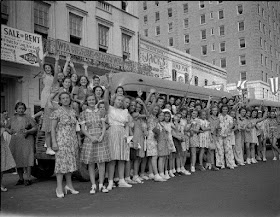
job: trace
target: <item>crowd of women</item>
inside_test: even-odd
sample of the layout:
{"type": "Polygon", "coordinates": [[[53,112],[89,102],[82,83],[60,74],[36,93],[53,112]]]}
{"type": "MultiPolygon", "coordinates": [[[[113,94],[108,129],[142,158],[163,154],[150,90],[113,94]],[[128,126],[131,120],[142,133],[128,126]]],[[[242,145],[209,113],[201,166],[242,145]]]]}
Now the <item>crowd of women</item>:
{"type": "MultiPolygon", "coordinates": [[[[144,180],[152,179],[158,182],[163,182],[178,175],[190,175],[198,169],[201,171],[210,170],[216,171],[227,168],[231,169],[248,164],[254,164],[260,161],[266,161],[266,142],[272,144],[273,160],[280,158],[280,152],[276,142],[280,137],[280,115],[275,110],[260,106],[252,108],[247,106],[240,100],[223,98],[220,102],[213,101],[210,95],[208,101],[189,99],[187,95],[181,98],[170,97],[167,99],[159,94],[155,89],[151,89],[144,100],[142,90],[137,91],[137,97],[131,97],[126,94],[123,87],[119,87],[115,90],[111,90],[113,73],[106,74],[107,81],[101,87],[99,76],[93,76],[94,83],[90,85],[86,64],[84,65],[85,75],[78,76],[69,55],[62,71],[59,65],[59,55],[57,55],[54,70],[50,64],[46,64],[38,58],[42,67],[42,76],[45,86],[42,92],[42,111],[34,116],[43,115],[42,129],[45,133],[47,150],[46,154],[55,155],[55,172],[57,180],[56,196],[61,198],[68,192],[75,194],[80,193],[73,187],[71,175],[77,168],[78,161],[88,165],[91,184],[90,195],[98,191],[106,193],[113,189],[117,182],[118,187],[132,187],[132,184],[143,183],[144,180]],[[99,182],[97,187],[95,176],[95,167],[97,163],[99,174],[99,182]],[[185,169],[188,153],[190,151],[190,171],[185,169]],[[104,179],[108,177],[108,186],[104,185],[104,179]],[[66,184],[63,188],[63,175],[66,179],[66,184]],[[195,164],[198,151],[198,165],[195,164]]],[[[24,184],[28,185],[32,184],[30,172],[34,162],[34,135],[37,129],[34,119],[25,113],[26,107],[24,103],[18,102],[15,108],[15,115],[7,122],[1,121],[1,145],[1,162],[1,172],[16,166],[19,177],[18,185],[24,184]],[[24,183],[23,170],[27,167],[27,179],[24,183]]],[[[1,185],[1,191],[8,190],[1,185]]]]}

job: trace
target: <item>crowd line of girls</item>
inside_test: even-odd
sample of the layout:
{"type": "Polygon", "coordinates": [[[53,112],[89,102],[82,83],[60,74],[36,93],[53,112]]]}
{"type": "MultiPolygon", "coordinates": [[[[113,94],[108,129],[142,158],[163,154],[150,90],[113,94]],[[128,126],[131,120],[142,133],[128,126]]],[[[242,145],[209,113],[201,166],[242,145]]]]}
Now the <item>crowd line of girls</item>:
{"type": "MultiPolygon", "coordinates": [[[[61,198],[69,191],[73,194],[80,193],[73,187],[71,175],[77,168],[78,160],[88,165],[91,184],[90,194],[94,194],[97,190],[101,192],[108,192],[114,188],[116,184],[113,180],[118,181],[118,187],[132,187],[132,184],[143,183],[144,180],[152,179],[158,182],[163,182],[177,175],[190,175],[197,169],[204,171],[208,169],[216,171],[227,167],[231,169],[248,164],[255,163],[259,160],[266,161],[266,141],[271,143],[274,156],[273,161],[280,157],[280,152],[276,144],[277,140],[280,136],[280,116],[276,114],[274,110],[259,107],[258,109],[246,108],[242,102],[236,102],[232,99],[223,98],[220,103],[213,101],[211,97],[205,102],[200,100],[192,101],[186,95],[183,99],[171,97],[167,100],[152,88],[145,101],[142,97],[143,93],[140,89],[136,98],[128,97],[123,88],[119,87],[115,90],[111,90],[112,79],[113,73],[107,74],[106,87],[101,87],[97,76],[93,89],[89,87],[86,64],[84,65],[85,75],[80,77],[73,73],[75,67],[68,57],[62,74],[59,69],[59,56],[56,57],[54,78],[52,82],[45,82],[45,88],[49,88],[49,92],[45,91],[48,99],[44,107],[42,128],[46,133],[47,154],[55,154],[55,172],[57,179],[56,195],[61,198]],[[185,168],[188,150],[190,151],[191,159],[190,172],[185,168]],[[97,187],[95,177],[95,163],[99,169],[99,182],[97,187]],[[198,166],[196,167],[197,150],[199,153],[198,166]],[[66,179],[66,185],[63,189],[63,175],[66,179]],[[108,180],[108,186],[103,185],[106,176],[108,180]]],[[[25,126],[28,125],[23,134],[24,138],[36,130],[34,123],[28,116],[25,126]]],[[[50,65],[49,69],[45,64],[43,76],[44,80],[53,73],[50,65]]],[[[16,106],[19,115],[26,110],[22,104],[16,106]]],[[[28,160],[28,166],[32,166],[34,158],[33,154],[28,160]]],[[[13,157],[20,153],[15,150],[13,157]]],[[[11,125],[7,125],[6,129],[11,129],[11,125]]]]}

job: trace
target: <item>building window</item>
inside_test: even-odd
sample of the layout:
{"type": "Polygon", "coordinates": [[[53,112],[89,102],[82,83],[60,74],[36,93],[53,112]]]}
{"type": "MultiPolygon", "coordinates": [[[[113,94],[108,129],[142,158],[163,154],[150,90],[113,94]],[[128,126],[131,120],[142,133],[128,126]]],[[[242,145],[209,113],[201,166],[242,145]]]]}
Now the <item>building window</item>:
{"type": "Polygon", "coordinates": [[[177,71],[174,69],[172,69],[172,81],[177,81],[177,71]]]}
{"type": "Polygon", "coordinates": [[[156,36],[160,35],[160,26],[157,26],[156,29],[156,36]]]}
{"type": "Polygon", "coordinates": [[[212,46],[212,51],[215,51],[215,43],[213,43],[212,46]]]}
{"type": "Polygon", "coordinates": [[[262,66],[263,64],[263,54],[261,54],[261,59],[260,57],[261,63],[262,66]]]}
{"type": "Polygon", "coordinates": [[[206,29],[202,30],[201,31],[201,38],[202,40],[206,40],[206,29]]]}
{"type": "Polygon", "coordinates": [[[108,42],[109,34],[109,27],[99,24],[98,26],[99,32],[99,51],[106,52],[107,52],[108,48],[109,40],[108,42]]]}
{"type": "Polygon", "coordinates": [[[122,42],[123,56],[124,60],[129,58],[130,54],[130,46],[131,36],[124,34],[122,34],[122,42]]]}
{"type": "Polygon", "coordinates": [[[203,45],[202,47],[201,45],[202,54],[203,56],[207,55],[207,45],[203,45]]]}
{"type": "Polygon", "coordinates": [[[226,50],[226,46],[225,42],[221,42],[220,45],[220,52],[225,52],[226,50]]]}
{"type": "Polygon", "coordinates": [[[214,58],[212,61],[213,66],[214,64],[215,66],[216,61],[214,58]]]}
{"type": "Polygon", "coordinates": [[[239,41],[239,47],[241,48],[245,48],[246,46],[245,42],[245,38],[240,38],[239,41]]]}
{"type": "Polygon", "coordinates": [[[146,14],[144,17],[144,24],[147,24],[148,20],[148,18],[146,14]]]}
{"type": "Polygon", "coordinates": [[[218,13],[218,19],[223,19],[224,18],[224,14],[223,10],[220,10],[218,13]]]}
{"type": "Polygon", "coordinates": [[[8,10],[9,12],[8,8],[9,9],[8,5],[8,1],[6,0],[1,0],[1,24],[7,25],[8,21],[8,17],[9,15],[8,10]]]}
{"type": "Polygon", "coordinates": [[[188,3],[184,4],[183,5],[183,11],[184,13],[188,13],[188,3]]]}
{"type": "Polygon", "coordinates": [[[189,34],[185,34],[184,37],[184,43],[187,44],[189,43],[189,34]]]}
{"type": "Polygon", "coordinates": [[[205,18],[205,14],[202,14],[200,17],[200,24],[205,24],[206,22],[205,18]]]}
{"type": "Polygon", "coordinates": [[[157,12],[155,14],[155,21],[161,20],[160,19],[160,14],[161,13],[157,12]]]}
{"type": "Polygon", "coordinates": [[[272,34],[270,30],[269,31],[269,37],[271,41],[272,39],[272,34]]]}
{"type": "Polygon", "coordinates": [[[210,30],[210,34],[213,35],[214,35],[214,28],[211,28],[210,30]]]}
{"type": "Polygon", "coordinates": [[[259,23],[259,30],[262,31],[262,25],[260,20],[259,23]]]}
{"type": "Polygon", "coordinates": [[[168,17],[172,17],[172,8],[168,8],[168,17]]]}
{"type": "Polygon", "coordinates": [[[49,10],[50,6],[47,4],[42,2],[34,1],[34,32],[43,36],[43,38],[47,38],[48,34],[49,24],[48,26],[49,16],[49,10]]]}
{"type": "Polygon", "coordinates": [[[198,86],[198,77],[196,76],[195,75],[194,80],[195,86],[198,86]]]}
{"type": "Polygon", "coordinates": [[[243,14],[243,5],[238,5],[237,8],[237,14],[239,15],[243,14]]]}
{"type": "Polygon", "coordinates": [[[76,44],[80,44],[82,37],[82,22],[83,18],[72,13],[69,13],[70,32],[70,42],[76,44]]]}
{"type": "Polygon", "coordinates": [[[186,53],[190,54],[190,48],[187,48],[186,51],[186,53]]]}
{"type": "Polygon", "coordinates": [[[199,1],[199,8],[201,9],[205,7],[204,1],[199,1]]]}
{"type": "Polygon", "coordinates": [[[261,71],[262,78],[261,79],[263,82],[264,80],[264,73],[265,72],[261,71]]]}
{"type": "Polygon", "coordinates": [[[260,14],[261,8],[259,4],[258,5],[258,14],[260,14]]]}
{"type": "Polygon", "coordinates": [[[172,32],[173,28],[173,23],[171,22],[169,23],[168,24],[168,32],[172,32]]]}
{"type": "Polygon", "coordinates": [[[270,63],[271,67],[272,72],[273,70],[273,61],[271,59],[271,65],[270,63]]]}
{"type": "Polygon", "coordinates": [[[143,1],[143,10],[147,10],[147,1],[143,1]]]}
{"type": "Polygon", "coordinates": [[[221,68],[226,68],[226,58],[221,58],[220,62],[221,66],[221,68]]]}
{"type": "Polygon", "coordinates": [[[127,1],[121,1],[122,10],[127,11],[127,7],[128,3],[127,1]]]}
{"type": "Polygon", "coordinates": [[[173,41],[173,37],[169,38],[169,46],[174,46],[173,41]]]}
{"type": "Polygon", "coordinates": [[[262,38],[260,36],[260,47],[262,47],[262,38]]]}
{"type": "Polygon", "coordinates": [[[225,34],[225,29],[224,25],[223,25],[219,27],[219,30],[220,36],[224,36],[225,34]]]}
{"type": "Polygon", "coordinates": [[[148,29],[145,29],[144,32],[144,34],[147,38],[148,36],[148,29]]]}
{"type": "Polygon", "coordinates": [[[208,80],[206,78],[204,81],[204,85],[207,86],[208,84],[208,80]]]}
{"type": "Polygon", "coordinates": [[[158,6],[159,6],[159,1],[155,1],[155,5],[158,6]]]}
{"type": "Polygon", "coordinates": [[[263,24],[263,33],[266,34],[266,31],[265,24],[263,24]]]}
{"type": "Polygon", "coordinates": [[[265,98],[265,89],[263,88],[262,87],[263,91],[263,98],[265,98]]]}
{"type": "Polygon", "coordinates": [[[240,72],[240,80],[243,81],[247,80],[247,73],[245,72],[240,72]]]}
{"type": "Polygon", "coordinates": [[[185,18],[184,21],[184,27],[185,29],[189,27],[189,22],[188,18],[185,18]]]}
{"type": "Polygon", "coordinates": [[[265,57],[265,66],[269,65],[268,64],[268,59],[269,58],[265,57]]]}
{"type": "Polygon", "coordinates": [[[246,65],[246,62],[245,55],[240,55],[239,58],[240,65],[243,65],[241,66],[246,65]]]}
{"type": "Polygon", "coordinates": [[[240,21],[239,23],[238,21],[238,31],[244,31],[245,28],[244,21],[240,21]]]}
{"type": "Polygon", "coordinates": [[[210,15],[210,19],[213,19],[213,12],[211,10],[210,15]]]}
{"type": "Polygon", "coordinates": [[[264,41],[264,48],[266,52],[267,50],[267,44],[265,39],[264,41]]]}
{"type": "Polygon", "coordinates": [[[264,9],[262,9],[262,17],[265,18],[264,9]]]}

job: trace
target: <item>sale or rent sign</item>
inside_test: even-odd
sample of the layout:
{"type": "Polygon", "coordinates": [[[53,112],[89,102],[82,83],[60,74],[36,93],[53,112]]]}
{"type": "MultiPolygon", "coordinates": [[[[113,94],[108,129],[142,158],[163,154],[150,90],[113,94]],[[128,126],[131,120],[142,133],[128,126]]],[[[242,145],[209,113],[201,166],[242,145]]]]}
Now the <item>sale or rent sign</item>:
{"type": "Polygon", "coordinates": [[[23,64],[27,65],[38,66],[39,68],[39,63],[37,62],[36,51],[37,46],[40,48],[39,56],[42,60],[43,55],[42,36],[37,34],[27,32],[17,29],[9,27],[5,25],[1,25],[1,60],[4,60],[23,64]]]}

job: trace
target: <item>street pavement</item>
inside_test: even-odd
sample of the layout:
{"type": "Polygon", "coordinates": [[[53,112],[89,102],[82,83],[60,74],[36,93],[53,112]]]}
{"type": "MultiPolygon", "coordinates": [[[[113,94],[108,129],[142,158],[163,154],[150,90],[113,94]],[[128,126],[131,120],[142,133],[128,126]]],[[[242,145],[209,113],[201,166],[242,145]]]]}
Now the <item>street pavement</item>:
{"type": "Polygon", "coordinates": [[[94,195],[90,195],[89,192],[91,186],[90,182],[84,182],[74,181],[75,188],[81,192],[77,195],[67,195],[62,199],[56,198],[55,191],[56,185],[55,176],[46,181],[39,181],[34,178],[34,184],[30,186],[14,186],[19,176],[11,174],[4,174],[3,180],[3,184],[8,188],[8,192],[1,193],[1,215],[6,216],[12,214],[22,216],[110,216],[114,217],[147,216],[194,216],[201,217],[205,216],[222,217],[271,217],[280,216],[280,161],[272,161],[271,149],[268,155],[268,160],[266,163],[262,162],[252,165],[247,165],[233,170],[225,169],[217,172],[211,171],[202,172],[198,171],[190,176],[180,176],[173,178],[166,182],[156,183],[150,180],[142,184],[138,184],[129,189],[125,188],[116,188],[107,194],[98,192],[94,195]]]}

